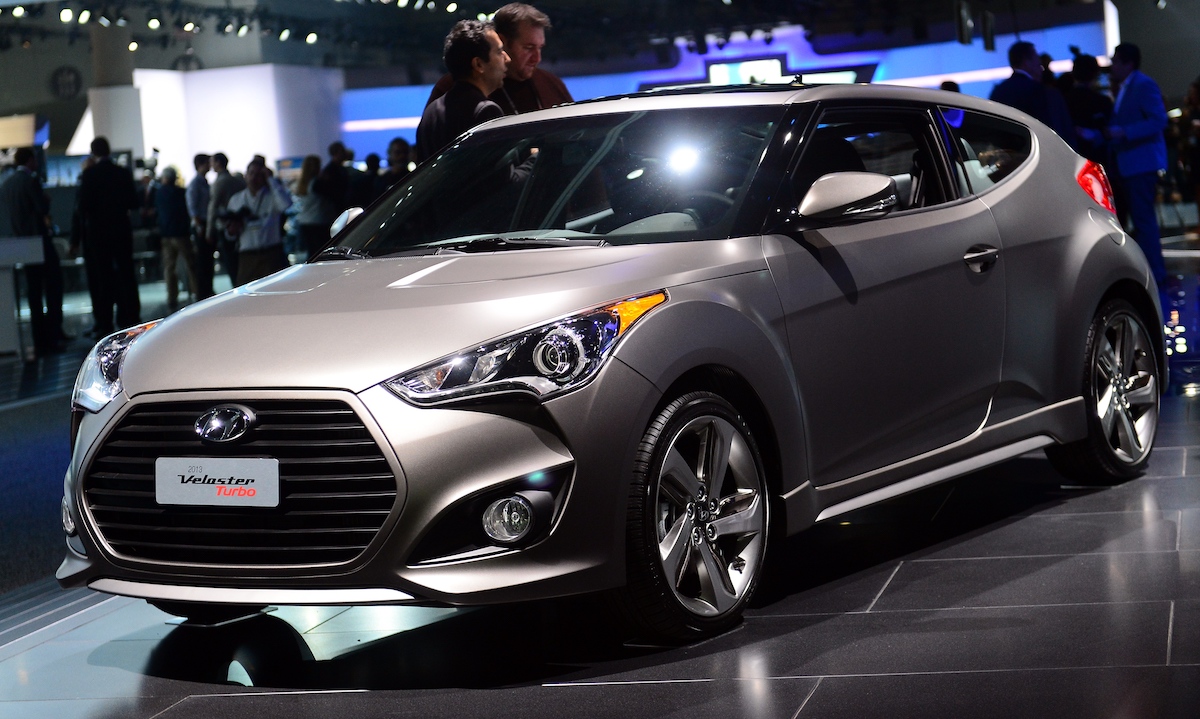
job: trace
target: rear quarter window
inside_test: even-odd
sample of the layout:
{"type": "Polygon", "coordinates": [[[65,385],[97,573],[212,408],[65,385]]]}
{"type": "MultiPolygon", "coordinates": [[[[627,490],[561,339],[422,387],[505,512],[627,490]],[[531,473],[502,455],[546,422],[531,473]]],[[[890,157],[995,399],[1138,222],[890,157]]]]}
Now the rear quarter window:
{"type": "Polygon", "coordinates": [[[1031,152],[1032,142],[1030,131],[1021,124],[982,113],[951,107],[942,107],[941,112],[954,138],[959,158],[956,168],[960,185],[966,190],[976,194],[982,193],[1012,173],[1027,161],[1031,152]]]}

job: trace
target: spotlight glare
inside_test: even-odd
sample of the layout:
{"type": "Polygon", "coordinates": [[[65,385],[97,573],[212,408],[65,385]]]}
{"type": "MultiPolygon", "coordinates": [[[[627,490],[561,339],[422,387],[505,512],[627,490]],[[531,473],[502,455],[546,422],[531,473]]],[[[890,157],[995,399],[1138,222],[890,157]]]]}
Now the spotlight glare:
{"type": "Polygon", "coordinates": [[[316,32],[311,32],[306,36],[305,41],[308,44],[315,44],[318,40],[318,36],[316,32]]]}
{"type": "Polygon", "coordinates": [[[61,9],[59,16],[61,22],[65,24],[70,23],[73,19],[74,15],[72,9],[68,7],[61,9]]]}
{"type": "Polygon", "coordinates": [[[189,21],[184,26],[184,31],[190,33],[196,31],[196,23],[189,21]]]}
{"type": "Polygon", "coordinates": [[[12,10],[12,15],[17,18],[22,18],[25,14],[25,10],[23,6],[17,5],[12,10]]]}
{"type": "Polygon", "coordinates": [[[151,17],[147,23],[148,28],[152,30],[158,30],[161,26],[161,21],[156,17],[151,17]]]}
{"type": "Polygon", "coordinates": [[[129,43],[128,48],[130,52],[134,52],[138,49],[139,45],[136,41],[133,41],[129,43]]]}
{"type": "Polygon", "coordinates": [[[243,24],[238,28],[237,35],[239,37],[244,37],[248,34],[249,30],[249,24],[243,24]]]}
{"type": "Polygon", "coordinates": [[[289,28],[284,28],[279,35],[279,41],[287,41],[291,36],[291,32],[289,28]]]}
{"type": "Polygon", "coordinates": [[[87,9],[82,9],[78,16],[78,23],[82,25],[88,24],[91,18],[91,11],[87,9]]]}
{"type": "Polygon", "coordinates": [[[458,8],[458,4],[455,2],[451,2],[446,9],[447,13],[452,13],[456,12],[458,8]]]}

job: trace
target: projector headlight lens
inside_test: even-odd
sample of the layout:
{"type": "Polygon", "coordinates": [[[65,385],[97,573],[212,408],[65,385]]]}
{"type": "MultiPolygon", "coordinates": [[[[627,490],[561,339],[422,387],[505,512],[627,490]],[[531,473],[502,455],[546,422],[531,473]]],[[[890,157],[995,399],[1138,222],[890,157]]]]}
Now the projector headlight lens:
{"type": "Polygon", "coordinates": [[[540,399],[558,395],[581,386],[597,373],[620,337],[642,316],[668,299],[665,291],[658,291],[578,313],[542,326],[456,353],[387,381],[386,386],[403,398],[417,404],[435,404],[476,395],[515,391],[531,394],[540,399]]]}

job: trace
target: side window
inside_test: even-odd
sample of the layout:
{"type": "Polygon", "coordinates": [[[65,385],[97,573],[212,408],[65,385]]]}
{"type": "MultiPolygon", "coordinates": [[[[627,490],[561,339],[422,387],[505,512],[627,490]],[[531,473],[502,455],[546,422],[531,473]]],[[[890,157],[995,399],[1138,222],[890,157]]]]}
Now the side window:
{"type": "Polygon", "coordinates": [[[958,108],[942,107],[941,112],[955,139],[963,173],[971,192],[980,194],[1013,172],[1027,160],[1031,152],[1032,143],[1030,131],[1020,124],[985,114],[958,108]]]}
{"type": "Polygon", "coordinates": [[[900,210],[932,206],[945,202],[953,196],[943,176],[941,154],[936,145],[928,118],[925,114],[913,111],[851,111],[834,109],[823,113],[817,128],[806,142],[799,164],[793,176],[793,186],[796,198],[802,200],[809,187],[820,177],[833,172],[860,171],[889,175],[896,181],[900,210]]]}

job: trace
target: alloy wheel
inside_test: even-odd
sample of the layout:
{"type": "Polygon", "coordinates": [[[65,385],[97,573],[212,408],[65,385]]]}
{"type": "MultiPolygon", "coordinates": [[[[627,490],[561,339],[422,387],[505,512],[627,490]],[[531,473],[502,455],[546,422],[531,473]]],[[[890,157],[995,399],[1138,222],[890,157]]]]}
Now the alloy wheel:
{"type": "Polygon", "coordinates": [[[1157,426],[1159,389],[1154,355],[1148,334],[1137,318],[1126,312],[1118,312],[1109,316],[1097,345],[1094,359],[1092,388],[1094,392],[1095,408],[1104,438],[1118,459],[1129,464],[1135,464],[1144,458],[1152,446],[1157,426]]]}
{"type": "Polygon", "coordinates": [[[766,538],[765,480],[745,438],[729,421],[719,416],[705,415],[692,419],[672,437],[656,485],[655,521],[659,556],[663,573],[677,600],[693,614],[705,617],[720,616],[739,606],[759,571],[766,538]]]}

